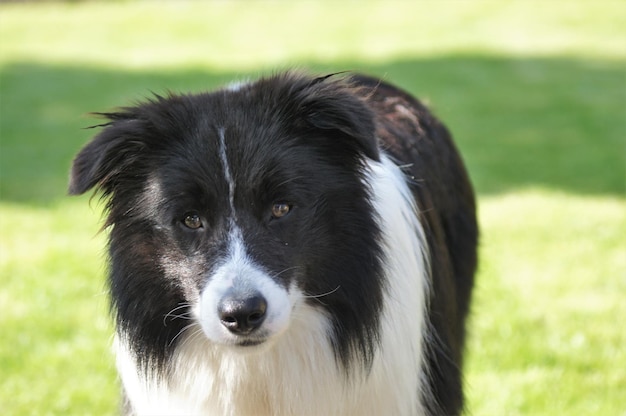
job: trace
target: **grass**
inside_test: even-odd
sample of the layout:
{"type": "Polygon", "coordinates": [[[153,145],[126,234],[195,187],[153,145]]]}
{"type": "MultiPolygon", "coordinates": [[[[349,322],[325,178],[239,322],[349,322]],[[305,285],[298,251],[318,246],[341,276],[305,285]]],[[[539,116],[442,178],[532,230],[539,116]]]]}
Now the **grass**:
{"type": "Polygon", "coordinates": [[[117,411],[118,386],[109,347],[112,331],[107,312],[103,259],[104,235],[97,234],[100,207],[86,198],[65,198],[66,176],[72,156],[94,131],[81,129],[95,122],[84,114],[134,102],[156,91],[209,89],[228,81],[294,65],[320,71],[354,69],[385,77],[425,99],[452,129],[470,170],[479,197],[482,234],[481,262],[474,300],[466,372],[469,415],[626,414],[626,335],[619,317],[626,316],[626,203],[625,192],[626,82],[624,75],[626,9],[618,2],[546,2],[446,1],[422,3],[350,2],[166,2],[0,4],[0,304],[3,310],[0,320],[0,410],[4,414],[111,414],[117,411]]]}
{"type": "Polygon", "coordinates": [[[626,334],[614,319],[624,313],[623,296],[626,289],[624,242],[626,219],[623,199],[583,197],[548,191],[525,191],[481,199],[481,221],[483,234],[482,261],[475,300],[467,380],[475,414],[550,414],[620,414],[625,411],[626,399],[621,388],[626,381],[626,374],[619,369],[626,361],[624,349],[626,334]]]}

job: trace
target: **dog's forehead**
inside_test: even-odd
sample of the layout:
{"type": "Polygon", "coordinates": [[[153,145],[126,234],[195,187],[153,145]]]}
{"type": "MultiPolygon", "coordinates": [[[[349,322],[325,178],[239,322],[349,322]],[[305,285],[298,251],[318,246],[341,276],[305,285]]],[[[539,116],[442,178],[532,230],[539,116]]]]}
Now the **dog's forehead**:
{"type": "Polygon", "coordinates": [[[317,183],[321,177],[327,177],[331,174],[346,175],[355,174],[359,167],[354,163],[356,152],[349,139],[336,137],[337,132],[323,129],[314,129],[304,121],[303,115],[295,108],[274,103],[270,100],[262,100],[271,93],[260,91],[256,84],[244,84],[238,88],[207,94],[201,94],[178,97],[186,103],[176,107],[177,114],[169,113],[172,117],[168,133],[174,136],[162,155],[163,163],[158,162],[158,169],[167,188],[183,193],[209,193],[221,199],[226,194],[232,199],[236,195],[250,194],[254,197],[265,188],[278,188],[277,184],[288,184],[301,187],[305,184],[317,183]]]}
{"type": "Polygon", "coordinates": [[[290,163],[281,156],[281,146],[270,136],[261,136],[262,132],[246,130],[241,124],[236,128],[226,120],[217,120],[221,123],[206,122],[189,137],[182,137],[166,149],[157,162],[155,172],[147,178],[144,187],[146,193],[151,195],[150,200],[158,199],[163,194],[195,199],[209,197],[214,199],[225,200],[233,198],[235,193],[248,192],[258,190],[263,182],[276,176],[280,171],[289,170],[290,163]]]}

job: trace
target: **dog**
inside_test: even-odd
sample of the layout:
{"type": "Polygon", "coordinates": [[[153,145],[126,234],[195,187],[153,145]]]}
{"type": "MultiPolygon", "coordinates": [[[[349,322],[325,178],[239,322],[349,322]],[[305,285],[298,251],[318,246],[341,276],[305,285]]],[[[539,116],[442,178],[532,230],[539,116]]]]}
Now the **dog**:
{"type": "Polygon", "coordinates": [[[127,414],[278,415],[454,415],[463,411],[462,364],[465,330],[477,260],[478,231],[473,190],[465,168],[448,131],[416,98],[384,81],[359,74],[312,75],[291,70],[206,93],[158,95],[135,106],[98,114],[106,119],[96,136],[74,157],[68,193],[82,194],[94,188],[105,201],[109,259],[108,280],[116,331],[114,344],[127,414]]]}

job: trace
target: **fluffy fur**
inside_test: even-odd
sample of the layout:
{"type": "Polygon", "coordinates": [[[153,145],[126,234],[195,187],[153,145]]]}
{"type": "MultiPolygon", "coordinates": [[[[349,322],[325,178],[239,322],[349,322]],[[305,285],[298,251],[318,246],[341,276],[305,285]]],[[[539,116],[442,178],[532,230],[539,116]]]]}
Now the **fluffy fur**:
{"type": "Polygon", "coordinates": [[[101,131],[75,158],[70,179],[70,194],[80,194],[96,187],[107,200],[111,299],[117,327],[115,345],[128,413],[150,414],[269,415],[459,414],[463,405],[461,370],[466,318],[476,264],[477,231],[473,193],[464,167],[446,129],[414,98],[392,86],[368,77],[311,76],[290,72],[210,93],[162,97],[103,116],[108,118],[101,131]]]}

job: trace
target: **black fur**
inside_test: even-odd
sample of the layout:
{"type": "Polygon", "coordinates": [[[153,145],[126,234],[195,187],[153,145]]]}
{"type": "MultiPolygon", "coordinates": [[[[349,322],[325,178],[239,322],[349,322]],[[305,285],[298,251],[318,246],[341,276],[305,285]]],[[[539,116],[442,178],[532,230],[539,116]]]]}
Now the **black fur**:
{"type": "Polygon", "coordinates": [[[379,147],[396,158],[412,177],[411,188],[421,209],[431,255],[432,281],[429,315],[428,376],[433,396],[426,398],[432,413],[458,414],[463,406],[461,374],[464,328],[476,264],[477,229],[473,194],[469,180],[447,130],[419,102],[397,88],[366,77],[311,77],[290,73],[266,78],[237,90],[223,90],[212,93],[158,97],[139,105],[103,115],[108,119],[102,131],[76,156],[70,177],[70,194],[80,194],[96,187],[106,199],[108,213],[111,299],[119,333],[127,338],[146,371],[163,372],[179,340],[176,336],[188,322],[179,317],[188,303],[193,301],[215,264],[210,261],[225,250],[228,184],[223,179],[216,145],[220,131],[224,133],[238,193],[234,204],[245,214],[243,236],[252,257],[271,271],[286,288],[293,279],[310,295],[332,293],[316,304],[334,318],[333,344],[339,362],[348,370],[357,363],[368,367],[377,348],[384,287],[378,229],[365,182],[364,164],[367,159],[380,160],[379,147]],[[295,208],[285,221],[273,221],[267,211],[273,202],[285,200],[295,208]],[[208,226],[201,232],[193,232],[180,225],[189,211],[198,212],[208,226]],[[178,306],[184,308],[175,314],[167,314],[178,306]]]}
{"type": "Polygon", "coordinates": [[[237,167],[235,180],[243,190],[238,204],[253,208],[245,238],[250,247],[266,247],[251,254],[284,280],[300,279],[307,294],[316,295],[340,288],[324,306],[337,318],[335,342],[338,356],[347,367],[352,357],[359,357],[369,365],[377,340],[377,320],[382,298],[377,240],[378,231],[362,183],[362,161],[364,157],[378,158],[372,113],[343,83],[286,75],[259,82],[255,89],[236,92],[160,97],[140,106],[104,115],[110,119],[105,128],[76,158],[71,176],[70,193],[77,194],[96,186],[109,198],[107,225],[111,226],[109,250],[111,262],[110,279],[112,301],[120,332],[131,340],[134,350],[146,368],[162,370],[177,344],[175,337],[186,323],[182,319],[164,318],[169,311],[186,302],[185,286],[201,286],[213,254],[224,249],[226,224],[215,223],[227,208],[221,195],[228,194],[227,186],[213,170],[220,166],[215,148],[218,127],[224,129],[228,145],[239,158],[229,162],[237,167]],[[298,216],[276,226],[266,223],[266,207],[284,194],[298,207],[298,216]],[[188,237],[175,222],[193,208],[203,212],[212,230],[211,235],[188,237]],[[156,260],[164,255],[175,256],[194,278],[185,280],[165,274],[156,260]],[[157,200],[146,186],[151,178],[158,178],[170,200],[157,200]],[[272,243],[281,250],[267,250],[267,228],[272,227],[272,243]],[[300,270],[281,273],[292,264],[302,265],[300,270]],[[263,112],[245,112],[250,107],[268,109],[263,112]],[[290,182],[295,175],[300,181],[290,182]]]}

